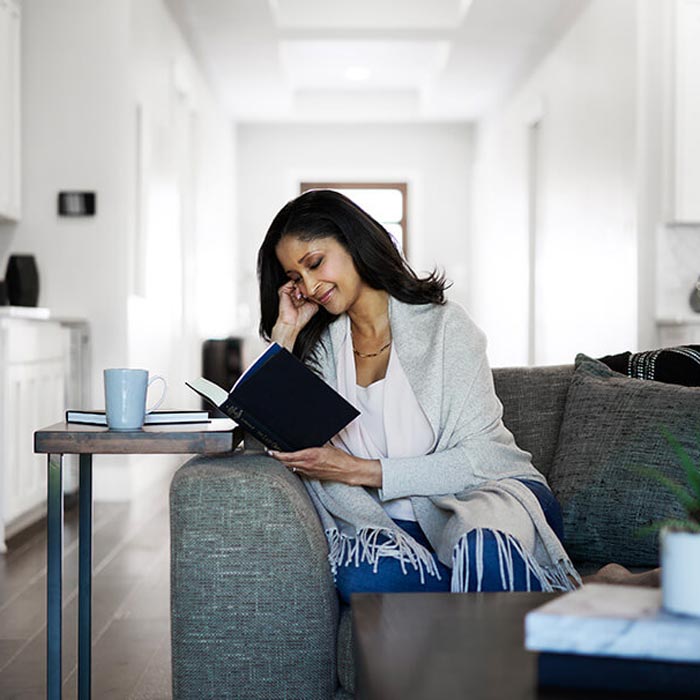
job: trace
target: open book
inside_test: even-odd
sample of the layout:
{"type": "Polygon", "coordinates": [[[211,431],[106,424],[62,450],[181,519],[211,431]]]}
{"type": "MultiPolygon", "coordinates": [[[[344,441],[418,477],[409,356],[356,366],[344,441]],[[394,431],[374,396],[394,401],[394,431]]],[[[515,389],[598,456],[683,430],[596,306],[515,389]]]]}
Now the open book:
{"type": "Polygon", "coordinates": [[[286,452],[321,446],[359,415],[359,411],[293,355],[276,343],[272,343],[252,364],[228,392],[204,377],[186,384],[202,397],[221,410],[267,447],[286,452]]]}

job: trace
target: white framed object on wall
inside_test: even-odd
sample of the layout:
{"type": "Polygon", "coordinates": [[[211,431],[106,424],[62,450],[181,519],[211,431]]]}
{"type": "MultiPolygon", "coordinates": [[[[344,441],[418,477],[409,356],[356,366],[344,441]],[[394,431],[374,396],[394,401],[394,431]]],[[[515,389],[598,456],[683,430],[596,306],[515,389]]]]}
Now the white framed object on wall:
{"type": "Polygon", "coordinates": [[[700,224],[700,122],[700,0],[672,0],[673,18],[671,23],[670,64],[669,146],[668,209],[668,222],[679,224],[700,224]]]}
{"type": "Polygon", "coordinates": [[[20,138],[20,8],[16,0],[0,0],[0,220],[18,221],[20,217],[21,197],[20,138]]]}

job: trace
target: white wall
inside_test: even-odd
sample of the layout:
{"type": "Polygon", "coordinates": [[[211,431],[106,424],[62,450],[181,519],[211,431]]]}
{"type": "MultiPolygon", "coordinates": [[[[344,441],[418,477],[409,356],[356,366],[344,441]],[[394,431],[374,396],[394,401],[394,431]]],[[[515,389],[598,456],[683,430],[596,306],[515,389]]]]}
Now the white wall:
{"type": "MultiPolygon", "coordinates": [[[[651,311],[640,316],[640,335],[656,334],[655,320],[697,323],[699,319],[689,305],[690,294],[700,275],[700,224],[687,222],[677,225],[668,222],[674,221],[674,187],[681,183],[673,183],[677,176],[675,158],[676,138],[686,143],[682,134],[675,133],[676,110],[684,107],[683,97],[674,96],[676,75],[685,73],[684,66],[674,66],[674,58],[678,48],[674,43],[675,7],[667,0],[645,0],[640,9],[640,31],[644,49],[641,79],[646,130],[639,135],[645,159],[642,183],[646,188],[640,195],[640,222],[644,227],[645,256],[640,261],[648,271],[647,278],[656,282],[640,286],[640,298],[651,311]]],[[[685,187],[699,188],[690,175],[686,175],[685,187]]],[[[693,149],[686,146],[686,155],[693,149]]],[[[687,110],[693,106],[685,104],[687,110]]]]}
{"type": "Polygon", "coordinates": [[[638,349],[658,348],[658,335],[655,320],[657,313],[657,271],[659,256],[656,251],[656,239],[659,226],[664,214],[667,176],[665,162],[667,118],[667,80],[670,72],[668,58],[670,49],[668,31],[668,13],[671,4],[666,0],[646,0],[637,6],[637,32],[638,88],[636,138],[637,168],[638,289],[638,349]]]}
{"type": "MultiPolygon", "coordinates": [[[[0,250],[3,270],[9,253],[34,253],[41,275],[40,305],[48,307],[55,316],[88,318],[92,328],[92,406],[103,406],[102,369],[111,366],[142,366],[169,378],[171,406],[199,405],[198,399],[183,386],[183,379],[200,373],[199,343],[202,337],[231,331],[235,304],[233,193],[233,135],[230,123],[216,104],[173,20],[161,0],[33,0],[23,3],[22,72],[23,217],[19,225],[3,228],[0,250]],[[97,216],[83,219],[60,218],[56,213],[57,192],[70,189],[97,191],[97,216]],[[224,274],[206,276],[200,285],[196,275],[213,262],[224,274]],[[140,105],[143,128],[138,128],[137,112],[140,105]]],[[[102,457],[95,461],[95,498],[126,499],[158,474],[159,462],[102,457]]]]}
{"type": "Polygon", "coordinates": [[[236,287],[235,238],[233,219],[233,131],[229,119],[218,109],[173,19],[161,0],[141,0],[133,3],[131,22],[133,165],[136,175],[134,218],[129,239],[130,260],[129,319],[130,362],[135,365],[144,364],[169,376],[171,405],[197,405],[199,400],[183,383],[201,370],[199,353],[202,338],[229,333],[233,325],[234,296],[236,287]]]}
{"type": "MultiPolygon", "coordinates": [[[[39,268],[41,289],[39,304],[50,308],[54,315],[88,318],[92,324],[95,367],[123,364],[126,350],[126,309],[124,303],[126,290],[124,233],[127,228],[126,202],[128,194],[128,82],[124,67],[128,53],[128,4],[124,2],[96,3],[89,0],[58,1],[33,0],[22,5],[22,110],[23,212],[5,253],[34,253],[39,268]],[[72,189],[97,191],[98,216],[83,219],[59,218],[56,213],[57,192],[72,189]]],[[[97,368],[92,383],[97,386],[97,368]]]]}
{"type": "MultiPolygon", "coordinates": [[[[128,365],[146,367],[168,379],[167,407],[199,407],[200,399],[185,386],[185,381],[201,374],[201,343],[204,338],[230,334],[234,321],[236,278],[234,261],[235,235],[233,218],[234,162],[232,123],[216,103],[177,25],[161,0],[134,0],[131,6],[130,29],[130,107],[131,179],[130,224],[126,238],[128,253],[128,365]]],[[[150,457],[148,469],[133,468],[131,489],[136,492],[157,474],[150,457]]],[[[165,466],[184,458],[159,458],[165,466]]]]}
{"type": "Polygon", "coordinates": [[[536,265],[536,349],[534,360],[536,364],[569,363],[579,351],[597,355],[637,349],[638,269],[636,175],[637,3],[633,0],[593,0],[545,60],[499,111],[479,126],[475,175],[477,181],[474,259],[474,314],[490,338],[492,364],[525,364],[528,360],[528,125],[540,118],[541,134],[538,167],[539,196],[537,204],[536,265]]]}
{"type": "Polygon", "coordinates": [[[409,261],[418,272],[430,271],[436,265],[442,267],[454,284],[448,295],[466,306],[470,306],[468,270],[471,206],[472,128],[465,124],[388,125],[266,125],[244,124],[237,127],[238,156],[237,161],[240,240],[238,258],[242,272],[240,282],[240,319],[243,332],[255,332],[259,314],[255,262],[258,248],[274,216],[288,200],[298,195],[300,181],[408,181],[408,237],[409,261]]]}

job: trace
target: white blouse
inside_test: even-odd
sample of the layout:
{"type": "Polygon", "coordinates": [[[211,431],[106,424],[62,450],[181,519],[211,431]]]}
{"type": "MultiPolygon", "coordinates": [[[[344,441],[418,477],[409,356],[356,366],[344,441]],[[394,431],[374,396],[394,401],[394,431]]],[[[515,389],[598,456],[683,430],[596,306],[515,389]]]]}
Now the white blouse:
{"type": "Polygon", "coordinates": [[[383,419],[384,403],[384,386],[386,379],[381,379],[365,387],[356,385],[357,407],[361,413],[364,425],[373,443],[382,457],[387,457],[387,445],[383,419]]]}
{"type": "MultiPolygon", "coordinates": [[[[435,442],[433,431],[410,385],[396,353],[390,348],[390,357],[385,378],[365,387],[358,386],[348,318],[345,342],[338,359],[338,390],[346,399],[360,410],[362,414],[332,439],[332,444],[358,457],[369,459],[421,456],[431,452],[435,442]]],[[[379,489],[367,489],[380,503],[392,519],[417,520],[409,497],[381,501],[379,489]]]]}

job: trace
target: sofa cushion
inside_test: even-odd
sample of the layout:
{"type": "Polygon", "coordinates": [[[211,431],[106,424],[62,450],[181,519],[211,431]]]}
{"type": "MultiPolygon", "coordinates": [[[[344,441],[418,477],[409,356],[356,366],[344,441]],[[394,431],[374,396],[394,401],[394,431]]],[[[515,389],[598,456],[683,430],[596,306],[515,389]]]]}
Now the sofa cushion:
{"type": "Polygon", "coordinates": [[[493,370],[494,383],[496,392],[503,405],[503,420],[506,427],[512,432],[519,447],[531,453],[533,465],[544,475],[548,476],[555,452],[567,394],[573,371],[573,365],[561,365],[563,366],[499,368],[493,370]]]}
{"type": "Polygon", "coordinates": [[[685,481],[680,462],[660,430],[665,426],[697,461],[700,457],[700,449],[696,437],[700,412],[700,389],[622,377],[597,360],[579,354],[567,396],[555,459],[549,477],[549,482],[562,507],[565,527],[565,544],[573,560],[605,563],[613,561],[629,566],[654,566],[658,564],[657,538],[653,535],[639,536],[640,527],[668,517],[683,517],[683,511],[673,495],[665,488],[634,470],[634,465],[647,465],[676,480],[685,481]]]}

